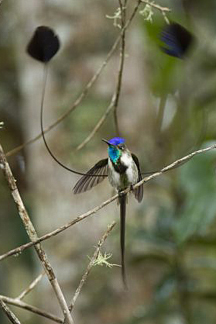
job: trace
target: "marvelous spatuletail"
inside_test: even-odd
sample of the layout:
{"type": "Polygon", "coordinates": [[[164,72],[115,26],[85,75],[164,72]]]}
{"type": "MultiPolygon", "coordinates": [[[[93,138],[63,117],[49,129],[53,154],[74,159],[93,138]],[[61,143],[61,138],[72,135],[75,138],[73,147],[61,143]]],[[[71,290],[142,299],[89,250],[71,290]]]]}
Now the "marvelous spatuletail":
{"type": "MultiPolygon", "coordinates": [[[[68,167],[58,160],[49,147],[45,137],[43,123],[43,110],[45,94],[46,82],[47,78],[48,64],[58,51],[60,47],[60,42],[54,30],[47,26],[39,26],[35,31],[35,32],[27,47],[27,53],[33,58],[45,64],[44,75],[44,83],[42,93],[40,116],[40,121],[42,137],[46,148],[51,156],[60,166],[69,171],[76,174],[83,175],[83,176],[77,183],[74,188],[74,192],[75,194],[87,191],[105,179],[107,175],[112,186],[118,190],[119,195],[121,222],[121,244],[122,266],[122,275],[125,286],[126,286],[126,282],[124,258],[125,230],[126,195],[127,194],[121,194],[121,191],[133,185],[142,179],[142,178],[137,157],[129,152],[124,143],[124,139],[117,137],[107,141],[103,140],[108,144],[109,148],[108,147],[109,158],[100,161],[90,170],[86,174],[75,170],[68,167]]],[[[133,190],[136,199],[140,202],[143,196],[143,186],[139,186],[137,189],[133,190]]]]}
{"type": "MultiPolygon", "coordinates": [[[[103,139],[103,140],[108,146],[108,158],[101,160],[92,167],[76,184],[74,188],[74,194],[78,194],[89,190],[104,180],[108,173],[108,178],[111,185],[117,190],[119,195],[120,211],[120,234],[121,256],[121,265],[122,277],[125,288],[127,288],[124,257],[125,253],[125,228],[126,206],[126,202],[127,194],[121,192],[142,180],[142,177],[139,164],[139,161],[137,157],[127,149],[124,139],[119,137],[115,137],[108,141],[103,139]]],[[[136,189],[132,190],[136,199],[141,203],[143,196],[143,184],[136,189]]]]}

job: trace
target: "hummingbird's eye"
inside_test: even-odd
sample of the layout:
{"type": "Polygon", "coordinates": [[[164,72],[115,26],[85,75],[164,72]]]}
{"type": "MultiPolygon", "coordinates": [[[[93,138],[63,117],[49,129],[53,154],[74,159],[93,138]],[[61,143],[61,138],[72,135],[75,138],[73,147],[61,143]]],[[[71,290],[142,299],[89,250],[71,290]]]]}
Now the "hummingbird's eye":
{"type": "Polygon", "coordinates": [[[125,148],[124,144],[120,144],[119,143],[118,148],[123,151],[125,148]]]}

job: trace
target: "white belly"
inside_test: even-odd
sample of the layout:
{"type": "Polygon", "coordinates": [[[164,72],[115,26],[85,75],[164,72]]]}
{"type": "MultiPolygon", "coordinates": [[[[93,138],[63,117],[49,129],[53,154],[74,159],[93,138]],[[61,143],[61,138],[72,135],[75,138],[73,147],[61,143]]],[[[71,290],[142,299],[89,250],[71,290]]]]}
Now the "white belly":
{"type": "Polygon", "coordinates": [[[135,185],[133,184],[137,183],[138,179],[138,172],[137,168],[135,164],[133,164],[133,166],[128,167],[126,171],[127,178],[128,178],[129,185],[135,185]]]}
{"type": "Polygon", "coordinates": [[[119,188],[120,180],[120,174],[117,172],[115,170],[109,158],[108,161],[108,178],[110,183],[113,187],[117,189],[119,188]]]}
{"type": "Polygon", "coordinates": [[[108,175],[109,181],[112,186],[118,190],[122,190],[130,186],[130,185],[134,185],[138,180],[138,170],[135,163],[130,155],[125,155],[127,156],[122,157],[121,161],[127,168],[125,174],[120,174],[116,172],[109,158],[108,163],[108,175]]]}
{"type": "Polygon", "coordinates": [[[130,154],[126,154],[121,157],[121,161],[127,168],[126,173],[129,185],[132,185],[136,183],[138,179],[138,170],[136,165],[131,155],[130,154]]]}

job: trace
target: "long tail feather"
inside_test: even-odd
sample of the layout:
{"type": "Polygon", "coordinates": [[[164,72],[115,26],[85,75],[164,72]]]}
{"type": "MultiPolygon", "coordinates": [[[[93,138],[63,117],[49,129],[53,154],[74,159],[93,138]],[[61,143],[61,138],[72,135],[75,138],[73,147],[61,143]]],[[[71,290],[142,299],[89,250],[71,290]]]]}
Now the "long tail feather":
{"type": "Polygon", "coordinates": [[[125,270],[125,229],[126,211],[126,203],[127,195],[125,194],[121,194],[120,192],[119,196],[120,210],[120,237],[121,255],[121,269],[122,279],[124,286],[125,289],[127,289],[126,271],[125,270]]]}

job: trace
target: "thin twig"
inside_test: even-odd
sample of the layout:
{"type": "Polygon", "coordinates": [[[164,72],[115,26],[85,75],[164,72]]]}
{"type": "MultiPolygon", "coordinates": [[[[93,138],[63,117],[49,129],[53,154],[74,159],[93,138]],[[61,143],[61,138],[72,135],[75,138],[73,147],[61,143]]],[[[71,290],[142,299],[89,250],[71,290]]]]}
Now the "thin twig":
{"type": "MultiPolygon", "coordinates": [[[[58,234],[77,223],[94,214],[98,211],[118,198],[118,194],[116,194],[96,207],[81,215],[76,218],[70,222],[53,231],[49,233],[44,235],[34,242],[30,242],[20,246],[19,247],[9,251],[6,253],[0,256],[0,261],[12,255],[19,254],[24,250],[34,245],[58,234]]],[[[216,149],[216,144],[215,144],[206,148],[195,151],[179,159],[160,170],[160,171],[156,172],[150,176],[146,177],[141,181],[132,187],[134,188],[134,189],[145,183],[146,183],[155,178],[168,171],[176,168],[180,166],[185,163],[196,155],[204,153],[214,149],[216,149]]],[[[127,193],[130,189],[126,189],[123,193],[127,193]]]]}
{"type": "Polygon", "coordinates": [[[31,292],[40,281],[44,275],[46,273],[44,272],[43,272],[35,279],[34,280],[16,299],[22,300],[29,292],[31,292]]]}
{"type": "MultiPolygon", "coordinates": [[[[131,16],[127,21],[125,25],[124,29],[122,29],[119,35],[115,41],[113,45],[106,58],[93,76],[87,84],[83,91],[82,92],[78,97],[73,104],[70,109],[69,109],[58,118],[54,123],[47,127],[44,131],[45,134],[55,127],[67,117],[70,113],[76,109],[88,93],[91,88],[98,78],[112,56],[115,51],[117,46],[119,43],[121,39],[122,34],[129,26],[132,21],[141,2],[141,0],[138,0],[138,2],[131,16]]],[[[30,140],[11,150],[6,153],[6,157],[8,157],[13,155],[17,153],[25,147],[35,142],[41,138],[42,137],[42,133],[41,133],[37,135],[37,136],[30,140]]]]}
{"type": "Polygon", "coordinates": [[[15,315],[5,303],[0,297],[0,306],[4,312],[11,322],[11,323],[16,324],[21,324],[21,323],[15,315]]]}
{"type": "Polygon", "coordinates": [[[162,13],[167,12],[171,12],[171,9],[167,7],[163,7],[155,3],[148,0],[141,0],[141,2],[147,4],[152,7],[162,12],[162,13]]]}
{"type": "MultiPolygon", "coordinates": [[[[117,109],[120,94],[122,79],[123,70],[124,62],[124,49],[123,51],[123,55],[121,55],[120,60],[120,65],[119,69],[118,76],[117,84],[115,92],[112,97],[111,101],[105,112],[96,125],[92,131],[87,137],[76,149],[76,150],[80,150],[81,149],[88,143],[103,124],[109,114],[113,108],[117,109]]],[[[138,9],[141,2],[141,0],[139,0],[131,16],[125,25],[122,29],[121,34],[122,35],[125,33],[127,26],[133,19],[138,9]]],[[[116,113],[115,122],[117,134],[119,133],[118,123],[117,116],[117,112],[113,115],[115,116],[116,113]]]]}
{"type": "Polygon", "coordinates": [[[204,149],[200,149],[187,155],[182,158],[179,159],[174,162],[163,168],[159,171],[143,179],[135,185],[134,184],[133,189],[139,188],[138,187],[141,185],[159,176],[168,171],[176,168],[182,165],[195,156],[209,151],[215,149],[216,149],[216,144],[214,144],[204,149]]]}
{"type": "Polygon", "coordinates": [[[103,124],[107,117],[111,111],[113,109],[116,98],[116,93],[113,94],[115,95],[113,95],[110,103],[105,112],[93,129],[92,131],[86,138],[76,149],[77,150],[79,150],[83,148],[92,138],[99,129],[103,124]]]}
{"type": "Polygon", "coordinates": [[[124,5],[123,5],[121,0],[119,0],[119,4],[121,15],[121,30],[123,30],[121,38],[120,58],[120,61],[118,75],[118,79],[116,89],[116,98],[114,104],[113,110],[114,120],[116,130],[116,134],[119,135],[120,135],[119,125],[118,120],[117,111],[119,103],[120,93],[121,93],[122,79],[124,66],[125,56],[125,38],[126,30],[124,29],[126,21],[126,1],[124,1],[124,5]]]}
{"type": "MultiPolygon", "coordinates": [[[[36,231],[31,221],[23,202],[18,190],[15,179],[13,175],[9,165],[7,161],[1,145],[0,146],[0,161],[3,172],[6,180],[7,180],[9,188],[10,188],[13,199],[16,205],[21,219],[25,228],[27,234],[32,242],[35,242],[38,238],[36,231]]],[[[45,252],[40,244],[35,244],[34,247],[49,280],[54,291],[58,301],[63,313],[67,320],[68,324],[74,324],[70,313],[65,299],[56,277],[53,269],[50,263],[49,263],[45,252]]]]}
{"type": "Polygon", "coordinates": [[[72,311],[73,308],[78,297],[85,282],[88,276],[98,257],[101,247],[104,243],[109,234],[112,230],[116,224],[116,222],[112,222],[112,224],[108,226],[108,228],[102,237],[99,241],[96,248],[94,253],[87,267],[85,272],[82,277],[78,287],[75,292],[74,296],[69,306],[69,310],[72,311]]]}
{"type": "Polygon", "coordinates": [[[57,323],[63,323],[63,320],[60,318],[52,314],[38,308],[24,302],[17,299],[11,298],[6,296],[0,295],[0,300],[1,300],[6,303],[29,311],[39,315],[47,318],[56,322],[57,323]]]}

